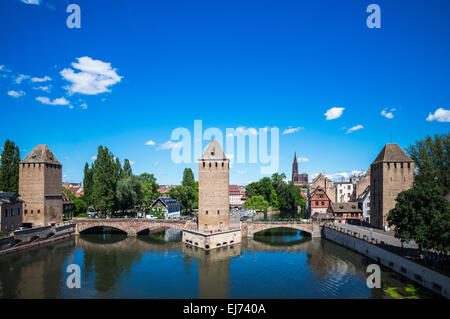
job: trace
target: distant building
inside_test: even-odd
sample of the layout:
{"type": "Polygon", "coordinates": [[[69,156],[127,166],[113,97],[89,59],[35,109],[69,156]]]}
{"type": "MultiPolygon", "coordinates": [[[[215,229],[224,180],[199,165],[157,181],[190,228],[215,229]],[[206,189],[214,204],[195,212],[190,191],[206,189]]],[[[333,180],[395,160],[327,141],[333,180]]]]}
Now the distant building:
{"type": "Polygon", "coordinates": [[[301,185],[308,185],[308,174],[305,173],[301,174],[298,173],[298,164],[296,156],[296,153],[294,153],[294,160],[292,166],[292,182],[295,183],[293,184],[298,186],[301,185]]]}
{"type": "Polygon", "coordinates": [[[25,203],[23,209],[23,224],[32,227],[45,226],[63,222],[62,221],[63,216],[62,211],[62,166],[50,150],[47,145],[41,144],[35,147],[19,164],[19,193],[21,198],[25,203]]]}
{"type": "Polygon", "coordinates": [[[310,218],[317,219],[322,215],[326,214],[331,201],[324,189],[322,187],[318,186],[310,195],[308,199],[308,206],[309,214],[310,218]]]}
{"type": "Polygon", "coordinates": [[[314,178],[310,185],[311,193],[317,188],[320,187],[325,191],[328,197],[332,202],[336,202],[336,187],[324,174],[320,173],[316,178],[314,178]]]}
{"type": "Polygon", "coordinates": [[[67,195],[63,192],[62,195],[63,214],[63,216],[72,216],[72,215],[74,212],[74,204],[67,195]]]}
{"type": "Polygon", "coordinates": [[[0,230],[8,232],[13,231],[18,227],[22,226],[22,221],[23,201],[17,197],[17,193],[13,192],[0,192],[0,230]]]}
{"type": "Polygon", "coordinates": [[[358,206],[358,202],[349,202],[345,203],[331,203],[328,209],[328,213],[333,215],[334,221],[340,223],[344,223],[355,224],[359,225],[362,221],[362,210],[358,206]]]}
{"type": "Polygon", "coordinates": [[[78,198],[82,197],[84,193],[84,189],[82,183],[69,183],[65,182],[67,183],[63,183],[63,187],[69,190],[74,196],[78,198]]]}
{"type": "Polygon", "coordinates": [[[390,210],[395,207],[397,195],[401,192],[409,189],[413,186],[414,178],[414,161],[400,148],[398,144],[390,143],[385,146],[371,165],[371,173],[370,192],[371,196],[370,205],[370,221],[373,227],[384,229],[388,227],[387,217],[390,210]]]}
{"type": "Polygon", "coordinates": [[[180,217],[181,207],[179,202],[175,199],[170,198],[166,197],[160,197],[152,202],[151,207],[153,209],[161,208],[161,209],[164,214],[164,218],[167,219],[172,219],[180,217]]]}
{"type": "Polygon", "coordinates": [[[350,181],[345,181],[343,177],[341,182],[335,182],[334,184],[336,188],[336,202],[341,203],[345,203],[354,200],[355,196],[355,184],[354,184],[350,181]]]}
{"type": "Polygon", "coordinates": [[[243,197],[243,192],[242,194],[238,185],[229,185],[229,198],[230,206],[233,207],[238,207],[243,205],[244,204],[243,197]]]}
{"type": "Polygon", "coordinates": [[[355,197],[357,198],[365,191],[368,186],[370,186],[370,175],[371,173],[370,168],[369,168],[364,175],[362,175],[358,176],[358,180],[355,181],[355,197]]]}
{"type": "Polygon", "coordinates": [[[370,186],[367,186],[365,191],[361,194],[359,196],[357,199],[359,206],[363,213],[363,222],[366,224],[370,224],[370,186]]]}

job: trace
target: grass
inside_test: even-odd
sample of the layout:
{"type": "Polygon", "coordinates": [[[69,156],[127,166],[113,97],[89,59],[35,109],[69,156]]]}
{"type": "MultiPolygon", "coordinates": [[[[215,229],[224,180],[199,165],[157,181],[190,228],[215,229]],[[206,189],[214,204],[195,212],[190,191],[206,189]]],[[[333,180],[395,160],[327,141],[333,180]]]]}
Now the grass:
{"type": "Polygon", "coordinates": [[[403,288],[397,287],[393,287],[385,289],[384,288],[384,292],[390,296],[395,299],[419,299],[418,289],[413,286],[409,283],[407,286],[403,288]]]}

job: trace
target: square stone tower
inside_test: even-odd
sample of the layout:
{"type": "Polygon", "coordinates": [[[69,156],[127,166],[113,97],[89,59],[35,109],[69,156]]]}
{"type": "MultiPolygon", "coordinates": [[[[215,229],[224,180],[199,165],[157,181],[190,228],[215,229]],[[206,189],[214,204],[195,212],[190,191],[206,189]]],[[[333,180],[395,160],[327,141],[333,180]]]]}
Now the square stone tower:
{"type": "Polygon", "coordinates": [[[62,166],[54,156],[47,145],[41,144],[35,147],[19,164],[19,190],[20,198],[25,201],[23,209],[23,223],[36,227],[49,225],[62,222],[62,166]]]}
{"type": "Polygon", "coordinates": [[[370,170],[370,222],[374,227],[382,229],[388,225],[387,218],[389,211],[395,207],[397,195],[401,192],[409,189],[413,186],[414,180],[414,161],[395,143],[390,143],[385,146],[371,165],[370,170]]]}
{"type": "Polygon", "coordinates": [[[211,140],[204,152],[202,158],[199,159],[199,202],[198,225],[198,230],[203,231],[224,231],[229,229],[229,161],[226,157],[219,143],[215,140],[211,140]]]}

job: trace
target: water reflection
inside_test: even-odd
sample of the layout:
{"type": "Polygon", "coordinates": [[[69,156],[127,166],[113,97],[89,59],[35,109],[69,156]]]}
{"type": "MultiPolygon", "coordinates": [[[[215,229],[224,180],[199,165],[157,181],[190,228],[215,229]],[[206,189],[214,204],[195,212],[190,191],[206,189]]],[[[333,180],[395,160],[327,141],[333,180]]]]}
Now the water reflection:
{"type": "MultiPolygon", "coordinates": [[[[387,298],[382,289],[367,289],[365,269],[371,260],[326,240],[312,239],[297,231],[273,230],[271,234],[258,233],[253,240],[245,240],[239,245],[207,251],[181,244],[181,232],[171,229],[132,238],[117,234],[88,234],[10,255],[0,256],[0,298],[7,298],[387,298]],[[71,262],[80,265],[82,272],[82,289],[68,289],[65,284],[68,274],[64,270],[71,262]]],[[[382,288],[403,287],[408,283],[395,273],[385,270],[382,274],[382,288]]]]}

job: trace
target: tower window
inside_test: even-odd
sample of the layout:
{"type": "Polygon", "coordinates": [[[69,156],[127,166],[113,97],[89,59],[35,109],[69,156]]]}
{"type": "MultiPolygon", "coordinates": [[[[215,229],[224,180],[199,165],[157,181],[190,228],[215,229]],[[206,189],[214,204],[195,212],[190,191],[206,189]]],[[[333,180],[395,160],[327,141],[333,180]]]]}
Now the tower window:
{"type": "Polygon", "coordinates": [[[33,210],[31,210],[31,214],[33,214],[33,210]]]}
{"type": "Polygon", "coordinates": [[[37,213],[40,214],[40,210],[37,210],[37,213]]]}
{"type": "Polygon", "coordinates": [[[218,167],[218,163],[216,161],[215,163],[215,167],[217,168],[218,167]]]}
{"type": "Polygon", "coordinates": [[[410,169],[410,163],[407,164],[408,169],[410,169]]]}
{"type": "Polygon", "coordinates": [[[28,211],[26,210],[25,209],[24,214],[27,215],[28,211]]]}
{"type": "Polygon", "coordinates": [[[203,167],[205,167],[205,162],[203,160],[203,167]]]}
{"type": "Polygon", "coordinates": [[[217,212],[218,216],[220,213],[219,209],[217,212]]]}
{"type": "Polygon", "coordinates": [[[208,215],[208,211],[206,210],[205,214],[208,215]]]}
{"type": "Polygon", "coordinates": [[[222,162],[222,167],[224,167],[224,162],[222,162]]]}
{"type": "Polygon", "coordinates": [[[211,167],[211,163],[209,163],[209,167],[211,167]]]}

